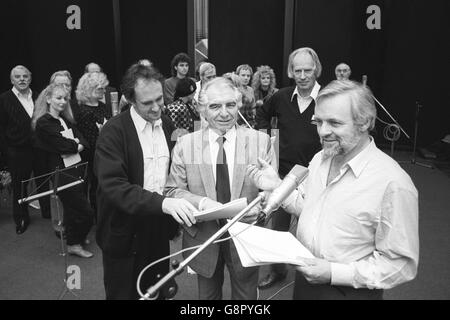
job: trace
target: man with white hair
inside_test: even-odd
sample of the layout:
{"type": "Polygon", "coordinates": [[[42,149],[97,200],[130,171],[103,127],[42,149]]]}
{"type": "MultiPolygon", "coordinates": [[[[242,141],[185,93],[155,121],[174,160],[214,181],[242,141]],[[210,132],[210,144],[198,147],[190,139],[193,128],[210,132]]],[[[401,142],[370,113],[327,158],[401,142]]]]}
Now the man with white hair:
{"type": "MultiPolygon", "coordinates": [[[[245,173],[247,164],[256,163],[258,156],[270,162],[274,159],[269,136],[255,130],[237,126],[238,111],[242,104],[242,94],[231,81],[222,77],[218,77],[206,83],[200,94],[199,101],[199,110],[209,125],[205,128],[180,137],[174,149],[170,174],[165,189],[165,194],[171,197],[184,198],[200,210],[212,208],[235,199],[246,197],[249,203],[257,197],[258,190],[245,173]]],[[[199,300],[212,300],[221,299],[225,264],[230,274],[231,286],[231,299],[236,300],[257,299],[258,268],[243,268],[232,240],[218,244],[211,244],[189,264],[198,275],[199,300]]],[[[217,220],[199,222],[191,227],[185,227],[183,234],[183,247],[187,248],[201,244],[221,228],[227,221],[217,220]]],[[[261,206],[257,205],[245,217],[246,222],[255,221],[261,206]]]]}
{"type": "MultiPolygon", "coordinates": [[[[29,179],[31,175],[32,171],[36,169],[35,153],[33,151],[32,143],[31,120],[34,109],[33,94],[30,88],[31,80],[31,73],[25,66],[19,65],[12,69],[10,77],[13,88],[0,95],[0,139],[3,149],[2,153],[6,155],[8,167],[12,177],[13,201],[13,217],[16,224],[16,233],[21,234],[26,231],[30,221],[28,209],[28,204],[18,204],[22,190],[21,181],[29,179]]],[[[41,201],[41,208],[47,207],[41,201]]],[[[23,189],[25,194],[27,190],[26,184],[23,189]]],[[[49,217],[49,211],[44,214],[49,217]]]]}
{"type": "MultiPolygon", "coordinates": [[[[289,77],[295,81],[295,85],[281,89],[271,96],[256,112],[256,129],[278,129],[279,147],[279,174],[283,179],[296,164],[307,166],[313,157],[320,149],[319,138],[315,127],[311,123],[317,96],[321,87],[318,82],[322,71],[322,66],[318,54],[311,48],[303,47],[295,50],[289,55],[287,72],[289,77]],[[276,128],[272,127],[273,123],[277,124],[276,128]],[[277,121],[272,121],[273,117],[277,121]]],[[[265,289],[286,278],[287,272],[286,266],[282,264],[276,264],[271,266],[269,273],[258,284],[261,289],[265,289]]],[[[291,217],[281,207],[274,215],[272,222],[272,229],[280,231],[288,231],[291,223],[291,217]]]]}
{"type": "MultiPolygon", "coordinates": [[[[369,132],[375,125],[376,109],[370,90],[365,86],[349,80],[335,80],[321,91],[316,100],[314,119],[323,149],[315,155],[309,166],[309,175],[305,182],[284,201],[282,206],[286,211],[299,217],[296,237],[311,251],[316,259],[304,259],[304,265],[297,268],[294,292],[294,299],[382,299],[384,290],[411,280],[416,276],[419,255],[418,216],[418,193],[408,174],[394,160],[377,148],[369,132]]],[[[281,182],[276,172],[265,161],[260,161],[261,167],[249,166],[248,171],[258,188],[268,191],[274,190],[281,182]]]]}

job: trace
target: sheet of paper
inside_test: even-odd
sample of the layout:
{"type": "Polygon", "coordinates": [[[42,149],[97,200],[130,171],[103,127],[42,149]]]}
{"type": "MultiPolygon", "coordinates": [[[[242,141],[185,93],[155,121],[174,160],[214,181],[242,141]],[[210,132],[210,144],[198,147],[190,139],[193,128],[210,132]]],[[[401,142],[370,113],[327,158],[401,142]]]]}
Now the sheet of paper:
{"type": "MultiPolygon", "coordinates": [[[[81,162],[81,158],[78,152],[77,154],[63,155],[62,157],[64,164],[66,168],[73,165],[78,163],[81,162]]],[[[74,140],[74,137],[72,129],[66,129],[68,130],[61,131],[61,135],[66,138],[74,140]]]]}
{"type": "Polygon", "coordinates": [[[229,229],[230,236],[231,234],[243,266],[246,267],[277,263],[285,263],[297,265],[304,265],[302,258],[314,258],[311,252],[306,248],[289,232],[282,232],[260,227],[254,226],[249,227],[248,224],[237,222],[229,229]]]}
{"type": "Polygon", "coordinates": [[[214,208],[198,212],[194,214],[196,220],[201,221],[207,221],[219,219],[227,219],[232,218],[241,211],[247,206],[247,198],[240,198],[230,202],[214,208]]]}

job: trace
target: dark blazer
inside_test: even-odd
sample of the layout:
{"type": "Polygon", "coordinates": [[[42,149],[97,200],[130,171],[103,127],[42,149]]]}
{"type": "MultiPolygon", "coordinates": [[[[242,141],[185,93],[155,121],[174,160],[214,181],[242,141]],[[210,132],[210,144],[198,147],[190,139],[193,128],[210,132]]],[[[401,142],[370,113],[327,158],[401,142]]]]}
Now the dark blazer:
{"type": "Polygon", "coordinates": [[[5,155],[7,147],[31,147],[32,145],[31,118],[26,111],[12,90],[8,90],[0,95],[0,146],[4,148],[5,155]]]}
{"type": "MultiPolygon", "coordinates": [[[[162,212],[162,203],[165,197],[161,195],[143,189],[143,179],[144,175],[143,162],[143,155],[136,129],[129,110],[109,120],[102,129],[98,139],[94,159],[94,171],[98,178],[97,200],[98,216],[96,239],[103,252],[112,257],[120,258],[129,256],[137,250],[142,250],[142,244],[139,245],[140,233],[144,232],[151,233],[159,243],[147,243],[145,250],[160,250],[161,244],[169,247],[169,241],[175,234],[178,229],[178,225],[172,217],[162,212]]],[[[170,120],[164,114],[162,118],[164,131],[170,152],[174,145],[171,135],[175,128],[170,120]]]]}

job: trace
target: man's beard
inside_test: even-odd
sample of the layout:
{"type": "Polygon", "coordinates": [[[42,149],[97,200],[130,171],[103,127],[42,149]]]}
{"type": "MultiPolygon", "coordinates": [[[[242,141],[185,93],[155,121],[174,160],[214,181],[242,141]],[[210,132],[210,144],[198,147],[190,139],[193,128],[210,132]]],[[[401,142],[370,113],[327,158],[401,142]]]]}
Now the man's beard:
{"type": "Polygon", "coordinates": [[[324,148],[324,144],[322,141],[322,150],[323,148],[322,160],[326,160],[333,157],[337,155],[343,154],[344,152],[343,147],[342,149],[341,145],[340,140],[331,147],[324,148]]]}

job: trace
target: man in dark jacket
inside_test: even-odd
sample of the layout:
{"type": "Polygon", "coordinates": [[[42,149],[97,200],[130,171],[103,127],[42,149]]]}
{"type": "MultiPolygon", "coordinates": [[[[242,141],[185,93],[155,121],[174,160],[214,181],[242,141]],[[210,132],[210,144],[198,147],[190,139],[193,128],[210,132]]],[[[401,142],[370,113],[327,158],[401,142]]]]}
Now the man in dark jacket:
{"type": "MultiPolygon", "coordinates": [[[[6,155],[8,165],[12,178],[13,200],[13,217],[16,224],[16,233],[21,234],[26,231],[30,221],[28,209],[28,204],[18,204],[18,200],[22,197],[22,181],[30,178],[32,171],[36,171],[37,162],[33,150],[32,144],[31,121],[34,109],[33,95],[30,88],[31,80],[31,72],[25,67],[20,65],[13,68],[10,75],[11,81],[13,88],[0,95],[0,138],[2,149],[2,154],[6,155]]],[[[48,198],[42,198],[40,201],[42,216],[46,218],[50,218],[50,206],[48,198]]],[[[27,188],[27,183],[23,186],[24,196],[26,196],[27,188]]]]}
{"type": "MultiPolygon", "coordinates": [[[[140,272],[146,265],[169,254],[169,241],[178,232],[176,222],[190,226],[196,221],[192,213],[197,210],[187,200],[168,198],[162,195],[168,172],[171,150],[173,146],[171,137],[174,127],[170,120],[160,114],[163,103],[163,93],[160,74],[150,67],[135,64],[129,68],[123,80],[122,89],[126,99],[133,105],[130,109],[111,119],[103,127],[97,142],[94,164],[94,171],[98,178],[97,200],[98,218],[96,239],[103,253],[104,282],[107,299],[135,299],[139,297],[136,287],[136,281],[140,272]]],[[[169,271],[169,262],[161,262],[148,270],[143,276],[140,287],[143,292],[157,281],[157,274],[162,276],[169,271]]]]}
{"type": "MultiPolygon", "coordinates": [[[[288,64],[288,77],[294,80],[296,85],[280,89],[266,102],[258,109],[256,117],[257,129],[276,129],[271,127],[271,119],[276,118],[277,122],[279,149],[279,174],[282,179],[287,175],[292,168],[297,164],[307,167],[312,158],[321,148],[319,138],[316,127],[311,122],[314,113],[315,103],[320,87],[316,80],[320,77],[322,68],[320,61],[315,51],[310,48],[300,48],[290,53],[288,64]]],[[[260,282],[259,287],[263,289],[271,286],[276,282],[285,278],[287,271],[285,265],[273,265],[269,274],[260,282]]],[[[291,217],[283,209],[279,209],[273,219],[273,229],[286,232],[289,228],[291,217]]]]}

